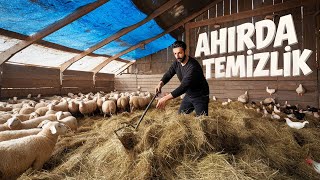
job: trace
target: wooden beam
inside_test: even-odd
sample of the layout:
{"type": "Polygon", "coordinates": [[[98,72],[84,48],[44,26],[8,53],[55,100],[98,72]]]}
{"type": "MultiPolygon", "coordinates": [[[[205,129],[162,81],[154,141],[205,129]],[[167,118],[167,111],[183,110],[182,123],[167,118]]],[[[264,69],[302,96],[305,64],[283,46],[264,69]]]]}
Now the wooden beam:
{"type": "Polygon", "coordinates": [[[58,30],[63,27],[76,20],[83,16],[99,7],[109,1],[110,0],[97,0],[97,1],[81,7],[76,10],[76,11],[64,18],[48,26],[37,33],[33,35],[28,37],[26,40],[19,43],[13,46],[7,50],[0,54],[0,65],[11,58],[13,55],[27,47],[31,44],[58,30]]]}
{"type": "Polygon", "coordinates": [[[215,0],[215,1],[211,3],[207,6],[199,11],[189,16],[183,20],[176,24],[172,26],[162,33],[156,36],[143,41],[123,51],[112,57],[107,59],[101,63],[92,70],[94,73],[95,74],[99,72],[108,62],[110,60],[114,60],[121,56],[130,52],[140,47],[143,47],[144,45],[149,43],[176,29],[193,19],[200,15],[218,3],[222,1],[223,0],[215,0]]]}
{"type": "Polygon", "coordinates": [[[265,15],[275,12],[291,9],[304,5],[303,0],[290,0],[292,1],[287,1],[283,3],[280,3],[275,5],[271,5],[255,9],[242,12],[230,15],[222,16],[205,20],[197,22],[191,22],[186,25],[190,28],[193,28],[221,23],[229,22],[252,17],[256,16],[265,15]]]}
{"type": "Polygon", "coordinates": [[[166,3],[156,10],[146,18],[143,20],[135,24],[121,30],[115,34],[105,39],[91,47],[84,51],[78,55],[72,58],[65,62],[60,66],[60,70],[63,72],[64,71],[75,62],[79,60],[90,53],[102,47],[112,41],[119,38],[124,35],[130,32],[160,15],[176,4],[182,0],[170,0],[170,1],[166,3]]]}
{"type": "Polygon", "coordinates": [[[119,70],[114,74],[116,75],[120,74],[122,72],[136,62],[137,61],[132,61],[128,63],[123,67],[119,69],[121,70],[119,70]]]}
{"type": "MultiPolygon", "coordinates": [[[[43,40],[38,40],[38,41],[34,43],[42,46],[59,50],[69,52],[75,53],[79,53],[83,52],[83,51],[75,49],[57,44],[43,40]]],[[[30,36],[28,36],[18,33],[10,31],[0,28],[0,35],[1,35],[12,38],[21,40],[25,40],[30,36]]],[[[109,57],[111,56],[97,54],[93,53],[90,53],[89,56],[98,57],[109,57]]],[[[129,62],[128,60],[124,60],[119,58],[118,61],[125,62],[125,63],[129,62]]]]}

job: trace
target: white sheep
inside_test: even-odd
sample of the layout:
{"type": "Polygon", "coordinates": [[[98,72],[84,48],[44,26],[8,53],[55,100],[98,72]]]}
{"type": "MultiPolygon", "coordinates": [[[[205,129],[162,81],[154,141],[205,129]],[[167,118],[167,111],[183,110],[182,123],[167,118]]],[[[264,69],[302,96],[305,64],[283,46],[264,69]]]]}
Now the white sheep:
{"type": "Polygon", "coordinates": [[[120,97],[117,101],[117,107],[119,110],[120,111],[127,111],[129,106],[129,97],[125,96],[120,97]]]}
{"type": "Polygon", "coordinates": [[[69,112],[71,112],[73,114],[77,114],[79,111],[79,104],[77,103],[73,100],[72,100],[68,102],[68,108],[69,112]]]}
{"type": "Polygon", "coordinates": [[[67,117],[66,117],[60,120],[58,120],[59,122],[64,124],[68,126],[72,131],[76,131],[78,127],[78,123],[77,119],[73,116],[69,116],[67,117]]]}
{"type": "Polygon", "coordinates": [[[83,101],[79,102],[79,110],[81,114],[86,115],[93,114],[94,112],[97,108],[97,106],[96,99],[92,99],[94,100],[90,100],[85,102],[83,101]]]}
{"type": "Polygon", "coordinates": [[[30,114],[35,111],[35,108],[33,107],[25,107],[21,108],[21,110],[19,112],[19,114],[30,114]]]}
{"type": "Polygon", "coordinates": [[[32,128],[34,129],[17,130],[9,130],[0,132],[0,142],[3,141],[12,140],[10,139],[15,139],[28,136],[30,135],[34,135],[39,133],[42,129],[40,128],[32,128]]]}
{"type": "Polygon", "coordinates": [[[152,99],[151,94],[148,94],[148,95],[144,97],[136,96],[131,96],[130,99],[129,103],[130,105],[130,110],[132,113],[134,109],[142,109],[146,107],[149,103],[151,100],[152,99]]]}
{"type": "Polygon", "coordinates": [[[12,116],[12,115],[8,113],[4,113],[0,115],[0,124],[3,124],[7,122],[7,120],[11,118],[12,116]]]}
{"type": "Polygon", "coordinates": [[[107,100],[103,103],[102,107],[102,111],[104,115],[104,118],[108,113],[108,115],[112,115],[116,113],[116,104],[114,100],[107,100]]]}
{"type": "Polygon", "coordinates": [[[45,114],[46,115],[55,114],[59,111],[49,110],[48,110],[45,114]]]}
{"type": "Polygon", "coordinates": [[[22,108],[23,104],[24,103],[17,103],[19,104],[15,104],[9,105],[13,108],[22,108]]]}
{"type": "Polygon", "coordinates": [[[57,118],[57,120],[60,120],[66,117],[71,116],[73,115],[69,112],[64,112],[60,111],[56,113],[55,114],[57,118]]]}
{"type": "Polygon", "coordinates": [[[40,102],[36,104],[35,107],[36,111],[38,108],[45,107],[48,105],[48,104],[44,102],[40,102]]]}
{"type": "Polygon", "coordinates": [[[36,128],[42,121],[46,120],[57,121],[57,119],[56,115],[52,114],[54,115],[49,115],[43,116],[36,118],[21,122],[17,117],[14,117],[10,119],[5,123],[9,128],[9,129],[13,130],[26,129],[36,128]]]}
{"type": "Polygon", "coordinates": [[[47,112],[48,110],[49,112],[49,108],[47,107],[40,107],[34,111],[40,116],[44,116],[47,112]]]}
{"type": "Polygon", "coordinates": [[[64,102],[61,102],[58,104],[57,105],[51,104],[48,105],[49,110],[60,111],[68,111],[68,104],[66,100],[62,101],[64,102]]]}
{"type": "Polygon", "coordinates": [[[5,106],[0,106],[0,111],[11,111],[13,108],[9,106],[3,107],[5,106]]]}
{"type": "Polygon", "coordinates": [[[21,175],[24,172],[31,167],[36,170],[40,170],[45,162],[49,160],[53,151],[59,135],[65,134],[67,131],[67,127],[61,123],[57,122],[50,122],[44,126],[42,130],[36,135],[32,135],[25,137],[20,138],[7,141],[0,142],[0,157],[1,161],[0,166],[0,179],[15,179],[21,175]]]}

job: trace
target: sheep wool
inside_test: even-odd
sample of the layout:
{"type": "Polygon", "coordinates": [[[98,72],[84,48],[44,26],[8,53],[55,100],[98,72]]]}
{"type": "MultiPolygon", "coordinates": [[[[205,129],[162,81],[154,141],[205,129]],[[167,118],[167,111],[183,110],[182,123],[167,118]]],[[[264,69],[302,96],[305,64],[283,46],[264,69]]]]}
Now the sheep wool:
{"type": "Polygon", "coordinates": [[[47,116],[43,116],[32,119],[22,122],[17,118],[12,118],[7,121],[7,126],[11,129],[13,130],[26,129],[36,128],[41,122],[45,120],[56,121],[57,119],[56,115],[45,115],[47,116]]]}
{"type": "Polygon", "coordinates": [[[37,135],[32,135],[25,137],[20,138],[7,141],[0,142],[0,157],[1,161],[0,166],[0,179],[14,179],[20,176],[24,172],[31,167],[36,170],[40,170],[45,162],[49,160],[53,151],[59,135],[65,134],[67,130],[66,126],[58,122],[48,122],[43,128],[37,135]]]}
{"type": "Polygon", "coordinates": [[[72,131],[76,131],[78,127],[78,123],[77,119],[73,116],[69,116],[67,117],[66,117],[60,120],[58,120],[59,122],[64,124],[68,126],[72,131]]]}
{"type": "Polygon", "coordinates": [[[26,136],[38,134],[42,129],[40,128],[32,128],[34,129],[20,130],[14,130],[4,131],[0,132],[0,142],[5,141],[7,141],[13,139],[17,139],[22,137],[26,137],[26,136]]]}

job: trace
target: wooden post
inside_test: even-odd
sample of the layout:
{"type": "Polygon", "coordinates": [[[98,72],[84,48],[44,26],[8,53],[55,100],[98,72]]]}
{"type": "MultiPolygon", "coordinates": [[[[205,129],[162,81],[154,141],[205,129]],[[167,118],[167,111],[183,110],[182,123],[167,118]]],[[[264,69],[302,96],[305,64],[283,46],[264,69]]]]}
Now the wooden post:
{"type": "Polygon", "coordinates": [[[190,30],[187,23],[186,25],[185,23],[185,42],[187,46],[186,53],[188,55],[190,55],[190,30]]]}

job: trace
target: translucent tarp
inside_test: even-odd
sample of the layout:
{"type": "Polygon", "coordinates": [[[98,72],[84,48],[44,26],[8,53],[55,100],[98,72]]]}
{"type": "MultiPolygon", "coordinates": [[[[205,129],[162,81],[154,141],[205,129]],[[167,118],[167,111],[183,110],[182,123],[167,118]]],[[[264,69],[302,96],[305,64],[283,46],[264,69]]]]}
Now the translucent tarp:
{"type": "Polygon", "coordinates": [[[0,53],[8,49],[21,41],[21,40],[10,38],[5,36],[1,36],[0,34],[0,53]]]}
{"type": "Polygon", "coordinates": [[[40,66],[58,67],[63,63],[78,54],[57,50],[52,48],[48,48],[43,46],[34,44],[28,47],[14,55],[9,61],[9,62],[13,62],[27,64],[39,65],[40,66]]]}
{"type": "Polygon", "coordinates": [[[100,73],[110,73],[114,74],[115,73],[119,70],[128,63],[126,63],[118,61],[110,61],[112,62],[108,63],[105,67],[100,70],[100,73]]]}
{"type": "MultiPolygon", "coordinates": [[[[91,47],[106,38],[111,36],[122,29],[137,23],[144,19],[148,16],[141,12],[134,4],[131,0],[110,0],[110,1],[84,16],[44,38],[44,40],[64,46],[83,51],[91,47]]],[[[41,30],[54,22],[62,19],[73,12],[80,7],[95,2],[92,0],[40,0],[35,1],[25,0],[17,0],[13,1],[5,0],[0,0],[0,28],[26,35],[31,35],[41,30]]],[[[158,26],[154,19],[147,23],[139,27],[133,31],[95,51],[96,54],[103,54],[113,56],[144,40],[151,38],[165,31],[158,26]]],[[[153,42],[146,45],[144,49],[138,49],[122,56],[123,59],[132,60],[138,59],[161,50],[172,44],[176,40],[167,34],[153,42]]],[[[31,54],[37,54],[37,51],[31,54]]],[[[52,63],[56,65],[58,63],[52,63]]]]}

